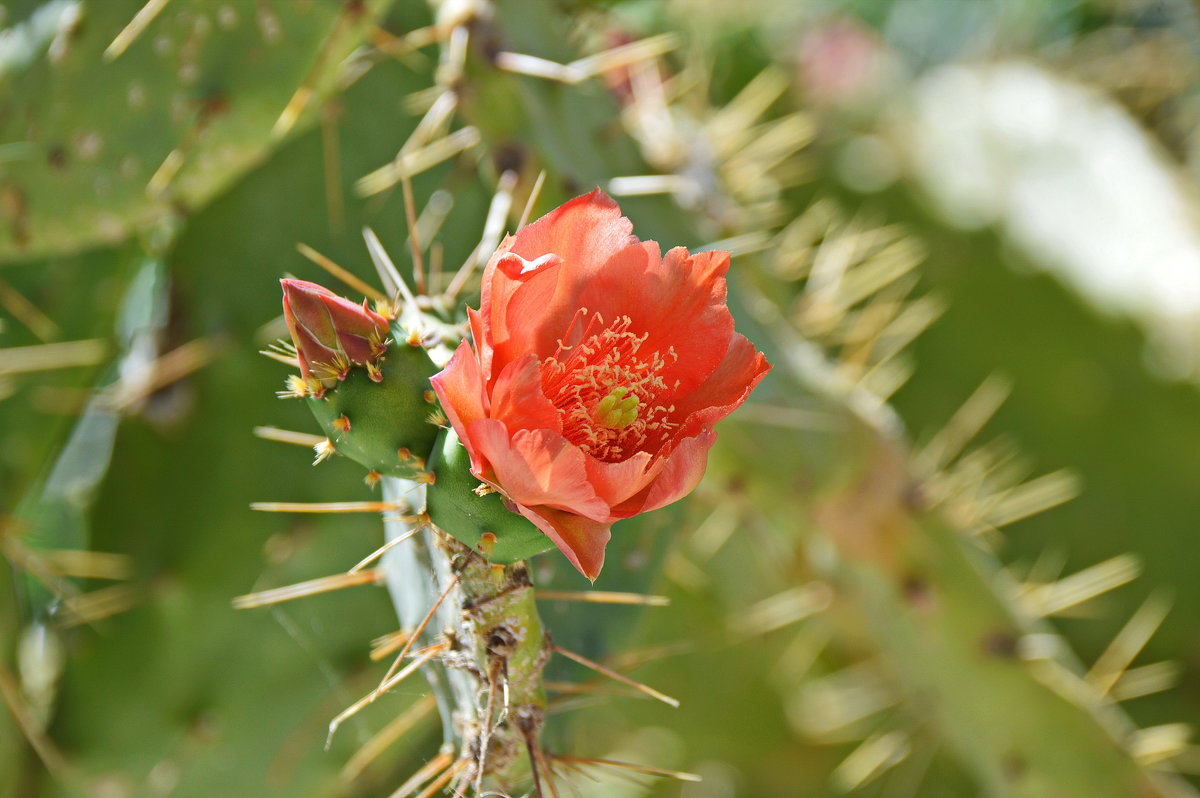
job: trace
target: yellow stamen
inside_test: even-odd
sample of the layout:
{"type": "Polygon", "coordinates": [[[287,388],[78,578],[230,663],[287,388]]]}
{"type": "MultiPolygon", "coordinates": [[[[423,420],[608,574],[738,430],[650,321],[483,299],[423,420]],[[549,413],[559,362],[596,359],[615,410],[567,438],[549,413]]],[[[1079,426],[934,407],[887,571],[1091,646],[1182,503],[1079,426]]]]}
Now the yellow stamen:
{"type": "Polygon", "coordinates": [[[638,413],[639,397],[635,394],[630,395],[628,387],[617,387],[599,401],[594,412],[594,418],[599,424],[612,429],[621,429],[627,427],[637,419],[638,413]]]}

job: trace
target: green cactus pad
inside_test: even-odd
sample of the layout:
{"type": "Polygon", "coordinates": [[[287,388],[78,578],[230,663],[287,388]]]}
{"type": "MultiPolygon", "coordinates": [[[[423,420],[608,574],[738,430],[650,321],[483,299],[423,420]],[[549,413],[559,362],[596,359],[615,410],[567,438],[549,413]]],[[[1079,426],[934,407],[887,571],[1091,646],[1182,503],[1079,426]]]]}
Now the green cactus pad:
{"type": "Polygon", "coordinates": [[[497,537],[488,557],[494,563],[510,564],[553,548],[553,542],[527,519],[507,509],[501,496],[495,493],[480,497],[474,491],[481,481],[471,473],[469,457],[457,434],[451,429],[445,429],[441,436],[431,458],[430,467],[437,479],[427,488],[427,511],[434,524],[475,551],[481,551],[479,544],[485,531],[497,537]]]}
{"type": "Polygon", "coordinates": [[[426,464],[440,428],[427,419],[434,407],[428,400],[430,389],[429,377],[438,370],[424,349],[401,343],[391,345],[382,365],[383,381],[374,383],[365,368],[353,368],[345,380],[320,398],[310,397],[306,400],[337,452],[383,475],[407,479],[419,479],[426,474],[426,464]],[[344,428],[343,416],[349,423],[349,430],[344,428]]]}

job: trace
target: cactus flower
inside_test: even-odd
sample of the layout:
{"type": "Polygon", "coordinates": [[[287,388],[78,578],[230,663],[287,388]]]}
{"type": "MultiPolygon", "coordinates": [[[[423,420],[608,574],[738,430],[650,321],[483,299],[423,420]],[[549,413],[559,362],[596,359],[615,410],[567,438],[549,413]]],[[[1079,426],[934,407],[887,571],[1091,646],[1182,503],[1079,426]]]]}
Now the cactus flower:
{"type": "Polygon", "coordinates": [[[387,351],[386,342],[389,332],[388,320],[367,307],[365,299],[361,306],[314,283],[293,279],[282,279],[284,316],[296,350],[302,377],[311,392],[318,397],[345,378],[354,365],[365,366],[372,379],[378,382],[383,378],[377,363],[387,351]]]}
{"type": "Polygon", "coordinates": [[[445,368],[431,380],[449,419],[469,453],[472,474],[501,493],[509,506],[543,531],[582,574],[594,581],[601,569],[612,523],[668,504],[688,494],[700,482],[715,435],[712,425],[740,405],[770,368],[763,355],[736,331],[726,303],[727,252],[690,253],[681,247],[662,255],[656,242],[638,240],[614,201],[599,190],[572,200],[504,240],[483,271],[481,309],[469,311],[472,345],[464,339],[445,368]]]}

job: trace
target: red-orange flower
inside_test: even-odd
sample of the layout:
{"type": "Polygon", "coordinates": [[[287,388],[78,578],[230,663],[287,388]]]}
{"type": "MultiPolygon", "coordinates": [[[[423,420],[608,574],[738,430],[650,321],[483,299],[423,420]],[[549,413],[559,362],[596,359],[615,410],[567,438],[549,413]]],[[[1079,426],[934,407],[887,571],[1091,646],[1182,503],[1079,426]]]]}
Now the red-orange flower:
{"type": "Polygon", "coordinates": [[[746,338],[736,333],[726,302],[727,252],[690,253],[678,247],[662,256],[655,241],[639,242],[614,201],[598,190],[568,202],[505,240],[484,269],[480,311],[469,311],[474,349],[464,340],[445,369],[431,380],[450,421],[469,452],[473,474],[505,495],[512,508],[538,526],[585,576],[594,580],[601,569],[612,522],[667,505],[689,493],[701,479],[715,435],[711,425],[740,405],[771,366],[746,338]]]}

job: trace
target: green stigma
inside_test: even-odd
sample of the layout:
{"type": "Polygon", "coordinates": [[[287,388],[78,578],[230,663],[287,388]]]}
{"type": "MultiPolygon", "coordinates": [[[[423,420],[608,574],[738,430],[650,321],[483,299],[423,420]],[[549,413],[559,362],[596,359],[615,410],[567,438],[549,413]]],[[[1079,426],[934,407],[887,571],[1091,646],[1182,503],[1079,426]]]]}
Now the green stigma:
{"type": "Polygon", "coordinates": [[[612,429],[622,429],[633,423],[637,419],[639,402],[637,395],[630,395],[627,387],[617,387],[597,403],[592,416],[599,424],[612,429]]]}

